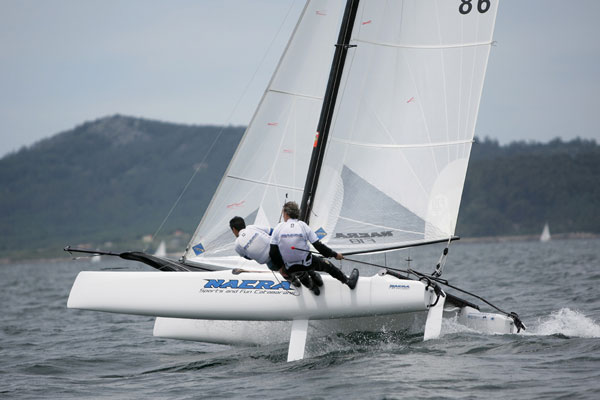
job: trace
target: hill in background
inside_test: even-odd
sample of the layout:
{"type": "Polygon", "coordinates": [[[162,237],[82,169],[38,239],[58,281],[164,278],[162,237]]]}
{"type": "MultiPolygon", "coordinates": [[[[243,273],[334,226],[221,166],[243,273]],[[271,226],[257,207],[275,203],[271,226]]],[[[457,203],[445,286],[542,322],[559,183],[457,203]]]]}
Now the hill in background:
{"type": "Polygon", "coordinates": [[[77,245],[104,246],[114,241],[137,250],[142,246],[139,241],[144,235],[154,234],[197,168],[199,172],[161,231],[177,235],[193,233],[219,182],[244,131],[244,127],[190,126],[153,121],[116,115],[87,123],[38,143],[31,147],[0,159],[0,256],[35,256],[49,254],[58,255],[66,244],[77,245]]]}
{"type": "Polygon", "coordinates": [[[548,222],[553,233],[585,232],[600,233],[600,148],[595,141],[577,139],[567,142],[556,139],[546,144],[517,142],[501,147],[497,141],[487,139],[482,142],[473,145],[456,232],[464,237],[523,235],[540,234],[544,223],[548,222]]]}
{"type": "MultiPolygon", "coordinates": [[[[243,134],[244,127],[189,126],[115,115],[89,122],[0,159],[0,258],[61,256],[64,245],[85,245],[109,250],[114,242],[115,251],[142,249],[148,245],[151,251],[161,239],[166,239],[170,250],[181,252],[200,220],[243,134]],[[142,242],[157,230],[196,170],[197,174],[153,243],[142,242]]],[[[487,139],[473,146],[456,233],[463,237],[540,234],[544,222],[549,221],[552,232],[600,232],[600,148],[594,141],[576,140],[567,143],[557,140],[546,144],[521,142],[503,146],[492,140],[487,139]]]]}

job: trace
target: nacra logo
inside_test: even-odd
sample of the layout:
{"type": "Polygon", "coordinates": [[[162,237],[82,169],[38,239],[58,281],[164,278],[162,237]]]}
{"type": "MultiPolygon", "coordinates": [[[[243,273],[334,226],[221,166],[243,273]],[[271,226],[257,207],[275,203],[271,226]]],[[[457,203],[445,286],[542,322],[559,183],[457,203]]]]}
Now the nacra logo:
{"type": "Polygon", "coordinates": [[[389,287],[389,289],[409,289],[410,287],[410,285],[404,284],[390,284],[389,287]]]}
{"type": "Polygon", "coordinates": [[[336,239],[340,239],[339,238],[343,239],[362,238],[386,237],[390,237],[393,236],[393,232],[391,231],[384,231],[380,232],[376,232],[346,233],[336,233],[336,239]]]}
{"type": "Polygon", "coordinates": [[[203,288],[217,288],[221,289],[225,288],[234,289],[258,289],[277,290],[281,289],[290,290],[290,282],[286,281],[278,282],[277,283],[271,280],[234,280],[214,279],[209,279],[203,288]]]}

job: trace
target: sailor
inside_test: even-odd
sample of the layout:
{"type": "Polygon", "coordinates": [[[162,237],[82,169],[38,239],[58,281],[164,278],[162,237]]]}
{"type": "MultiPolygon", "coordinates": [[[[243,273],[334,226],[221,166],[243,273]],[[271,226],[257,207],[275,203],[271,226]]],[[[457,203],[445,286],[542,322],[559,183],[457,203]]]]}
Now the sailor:
{"type": "Polygon", "coordinates": [[[272,228],[262,227],[255,225],[250,225],[246,226],[244,218],[237,216],[230,220],[229,224],[232,231],[236,238],[235,245],[235,251],[241,256],[249,260],[253,260],[261,264],[266,264],[269,269],[277,272],[280,268],[272,262],[269,255],[272,228]]]}
{"type": "Polygon", "coordinates": [[[316,271],[326,272],[352,289],[355,288],[360,272],[355,268],[349,277],[327,260],[320,257],[312,257],[308,244],[309,241],[324,257],[334,257],[338,260],[343,260],[343,255],[334,251],[319,241],[318,237],[307,224],[299,220],[299,208],[296,202],[291,201],[284,204],[282,212],[284,222],[280,223],[274,230],[271,237],[270,256],[274,264],[281,266],[280,272],[284,277],[291,275],[295,276],[316,295],[320,294],[320,287],[323,283],[322,279],[316,271]]]}

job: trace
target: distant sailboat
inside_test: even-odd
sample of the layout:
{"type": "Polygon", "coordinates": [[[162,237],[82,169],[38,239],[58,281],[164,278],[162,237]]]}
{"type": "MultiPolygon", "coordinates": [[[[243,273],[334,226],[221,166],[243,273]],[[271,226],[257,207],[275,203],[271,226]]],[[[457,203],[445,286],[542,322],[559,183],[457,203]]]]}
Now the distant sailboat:
{"type": "Polygon", "coordinates": [[[166,249],[166,245],[164,241],[161,241],[154,255],[158,257],[166,257],[167,254],[166,249]]]}
{"type": "Polygon", "coordinates": [[[546,222],[544,226],[543,230],[540,237],[540,242],[547,242],[551,240],[551,235],[549,230],[549,226],[547,222],[546,222]]]}

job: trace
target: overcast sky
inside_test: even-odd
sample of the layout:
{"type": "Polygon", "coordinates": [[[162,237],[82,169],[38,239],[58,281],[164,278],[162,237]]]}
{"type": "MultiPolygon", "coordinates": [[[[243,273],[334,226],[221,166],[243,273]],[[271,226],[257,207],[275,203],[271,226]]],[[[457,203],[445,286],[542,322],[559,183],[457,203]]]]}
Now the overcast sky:
{"type": "MultiPolygon", "coordinates": [[[[116,113],[179,123],[247,125],[304,4],[304,0],[182,0],[162,1],[140,0],[0,0],[0,156],[85,122],[116,113]]],[[[596,22],[600,11],[600,0],[501,0],[495,33],[496,46],[492,48],[476,133],[480,137],[490,136],[504,143],[515,140],[547,141],[557,136],[567,140],[577,136],[600,140],[598,121],[600,113],[600,80],[598,76],[600,57],[600,25],[596,22]]]]}

